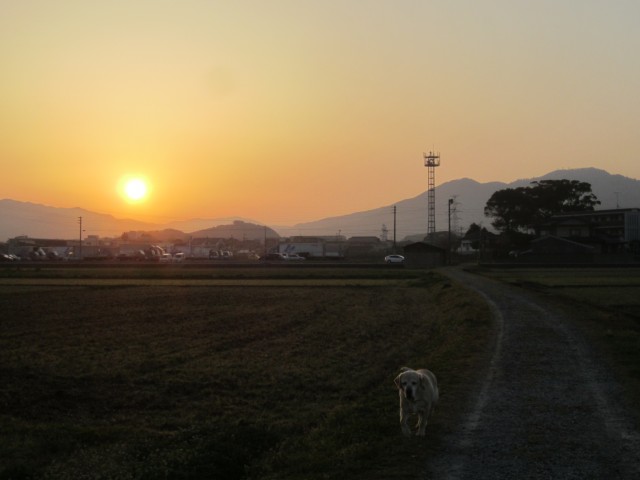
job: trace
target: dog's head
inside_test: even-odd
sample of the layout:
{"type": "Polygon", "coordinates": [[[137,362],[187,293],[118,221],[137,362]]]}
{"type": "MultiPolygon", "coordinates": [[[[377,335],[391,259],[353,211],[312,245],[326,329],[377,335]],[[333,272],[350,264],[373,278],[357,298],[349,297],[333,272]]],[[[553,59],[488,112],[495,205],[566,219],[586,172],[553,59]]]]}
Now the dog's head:
{"type": "Polygon", "coordinates": [[[418,390],[424,384],[424,376],[414,370],[406,369],[397,376],[394,381],[396,385],[406,399],[411,400],[416,400],[418,390]]]}

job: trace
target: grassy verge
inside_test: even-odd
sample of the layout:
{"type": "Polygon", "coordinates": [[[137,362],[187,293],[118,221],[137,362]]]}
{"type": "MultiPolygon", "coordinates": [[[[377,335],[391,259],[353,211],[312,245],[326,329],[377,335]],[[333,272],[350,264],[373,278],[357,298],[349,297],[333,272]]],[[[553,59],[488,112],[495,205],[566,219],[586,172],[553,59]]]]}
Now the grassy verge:
{"type": "MultiPolygon", "coordinates": [[[[0,368],[3,380],[0,395],[0,478],[88,478],[363,479],[416,477],[443,436],[450,432],[465,400],[464,392],[490,333],[489,313],[482,301],[435,273],[404,273],[393,271],[394,281],[384,285],[354,285],[348,282],[318,286],[195,286],[129,286],[21,287],[0,290],[0,368]],[[398,402],[393,380],[400,366],[430,367],[440,379],[443,400],[424,439],[401,437],[398,424],[398,402]]],[[[378,274],[358,272],[357,277],[381,278],[378,274]]]]}

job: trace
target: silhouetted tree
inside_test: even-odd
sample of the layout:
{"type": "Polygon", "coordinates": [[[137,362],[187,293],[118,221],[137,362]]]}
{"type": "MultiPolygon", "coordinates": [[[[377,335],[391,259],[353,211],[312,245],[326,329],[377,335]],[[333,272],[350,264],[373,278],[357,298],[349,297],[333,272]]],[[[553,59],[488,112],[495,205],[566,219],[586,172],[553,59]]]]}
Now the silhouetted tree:
{"type": "Polygon", "coordinates": [[[553,215],[569,212],[592,211],[600,202],[592,192],[590,183],[571,180],[545,180],[533,182],[527,187],[510,188],[496,191],[488,201],[484,209],[485,216],[493,218],[492,226],[502,232],[511,232],[526,231],[533,225],[543,221],[553,215]]]}
{"type": "Polygon", "coordinates": [[[544,220],[553,215],[561,213],[574,212],[593,211],[595,206],[601,203],[592,192],[590,183],[573,180],[544,180],[539,182],[532,182],[531,192],[534,197],[534,203],[538,208],[537,215],[539,220],[544,220]]]}
{"type": "Polygon", "coordinates": [[[489,199],[484,209],[485,216],[494,218],[491,225],[499,231],[508,232],[516,231],[526,228],[531,222],[536,210],[534,203],[534,197],[530,192],[530,187],[520,187],[516,188],[509,188],[497,191],[489,199]]]}
{"type": "Polygon", "coordinates": [[[467,231],[464,236],[465,239],[471,240],[471,247],[476,250],[480,249],[481,244],[481,240],[482,236],[487,234],[487,229],[475,223],[472,223],[469,227],[467,231]]]}

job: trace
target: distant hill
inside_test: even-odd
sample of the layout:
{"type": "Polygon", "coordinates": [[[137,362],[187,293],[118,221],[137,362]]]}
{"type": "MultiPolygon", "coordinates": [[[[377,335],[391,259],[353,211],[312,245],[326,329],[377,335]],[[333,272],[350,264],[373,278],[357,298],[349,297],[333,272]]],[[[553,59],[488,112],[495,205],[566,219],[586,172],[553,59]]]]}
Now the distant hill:
{"type": "MultiPolygon", "coordinates": [[[[234,238],[240,240],[254,240],[263,241],[265,237],[272,239],[280,237],[278,233],[269,227],[264,226],[239,220],[235,220],[230,224],[223,224],[200,230],[188,233],[171,228],[160,230],[141,230],[135,231],[135,235],[139,237],[143,235],[159,242],[168,242],[181,241],[186,242],[191,238],[234,238]]],[[[210,226],[212,221],[209,220],[210,226]]]]}
{"type": "Polygon", "coordinates": [[[239,217],[225,217],[223,218],[218,218],[212,219],[200,218],[170,222],[164,225],[164,228],[178,230],[184,232],[192,232],[192,233],[212,228],[221,225],[230,225],[237,221],[253,224],[260,224],[260,222],[239,217]]]}
{"type": "MultiPolygon", "coordinates": [[[[498,190],[529,185],[532,181],[568,179],[587,182],[591,184],[593,192],[602,203],[598,208],[603,209],[640,207],[640,181],[619,175],[613,175],[601,169],[586,168],[582,169],[557,170],[540,177],[528,179],[521,179],[511,183],[494,182],[482,183],[466,178],[448,182],[436,187],[436,230],[448,230],[448,199],[454,198],[454,208],[452,212],[452,230],[464,233],[472,223],[480,224],[490,229],[490,219],[484,216],[484,206],[493,193],[498,190]]],[[[278,228],[280,235],[315,235],[340,233],[347,236],[362,235],[381,235],[383,224],[388,230],[388,238],[393,240],[393,206],[396,205],[396,239],[400,240],[409,235],[427,235],[427,221],[428,191],[413,198],[399,201],[394,204],[375,209],[298,224],[290,228],[278,228]]]]}
{"type": "Polygon", "coordinates": [[[4,241],[9,238],[24,235],[36,238],[74,239],[79,237],[80,232],[79,217],[82,217],[84,231],[83,236],[92,235],[97,235],[101,237],[120,236],[124,231],[139,230],[150,230],[158,228],[159,226],[149,223],[128,219],[117,219],[111,215],[96,213],[80,208],[60,208],[27,202],[22,202],[3,198],[0,202],[0,241],[4,241]]]}
{"type": "Polygon", "coordinates": [[[268,227],[237,220],[230,224],[220,225],[210,228],[190,233],[195,238],[201,238],[205,237],[214,238],[234,238],[240,240],[264,240],[265,236],[268,238],[279,238],[280,236],[276,231],[268,227]]]}
{"type": "MultiPolygon", "coordinates": [[[[199,219],[163,224],[157,224],[129,219],[119,219],[110,215],[97,213],[79,208],[61,208],[27,202],[22,202],[4,198],[0,203],[0,241],[5,241],[9,238],[24,235],[34,238],[74,239],[79,237],[80,232],[79,217],[82,217],[83,237],[90,235],[97,235],[101,237],[118,237],[127,232],[144,232],[160,240],[186,239],[194,234],[189,232],[200,231],[223,224],[232,224],[238,217],[215,219],[199,219]]],[[[261,231],[264,238],[264,227],[257,226],[261,231]]]]}
{"type": "MultiPolygon", "coordinates": [[[[110,215],[101,214],[78,208],[60,208],[6,199],[0,201],[0,241],[20,235],[27,235],[34,238],[49,238],[72,239],[79,236],[78,217],[83,217],[84,236],[116,237],[127,231],[153,232],[163,239],[172,239],[194,237],[223,237],[264,239],[264,225],[236,217],[217,219],[196,219],[165,224],[156,224],[127,219],[118,219],[110,215]]],[[[436,230],[443,231],[448,229],[448,199],[455,198],[452,213],[452,229],[464,233],[472,222],[490,228],[490,220],[484,216],[484,206],[494,192],[501,189],[527,186],[533,181],[556,179],[578,180],[590,183],[594,193],[602,203],[600,209],[625,208],[640,208],[640,181],[593,168],[557,170],[540,177],[518,180],[511,183],[494,182],[482,183],[466,178],[448,182],[436,187],[436,230]]],[[[267,231],[269,239],[275,236],[310,235],[381,236],[383,225],[388,229],[388,239],[393,239],[393,206],[396,206],[396,240],[412,235],[425,236],[427,228],[427,190],[418,196],[375,209],[303,223],[292,226],[274,226],[267,231]]]]}

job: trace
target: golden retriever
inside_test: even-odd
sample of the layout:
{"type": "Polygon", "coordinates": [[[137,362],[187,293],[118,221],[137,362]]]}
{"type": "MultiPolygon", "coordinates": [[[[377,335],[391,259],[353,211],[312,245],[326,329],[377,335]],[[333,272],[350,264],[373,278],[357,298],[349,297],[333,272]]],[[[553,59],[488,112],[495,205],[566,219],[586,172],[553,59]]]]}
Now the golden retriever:
{"type": "Polygon", "coordinates": [[[427,421],[439,399],[439,393],[436,376],[430,371],[425,369],[415,370],[404,367],[394,381],[399,390],[400,406],[400,421],[402,432],[405,436],[411,436],[411,429],[408,424],[408,419],[410,415],[418,415],[417,431],[416,435],[421,436],[425,436],[425,430],[427,425],[427,421]]]}

